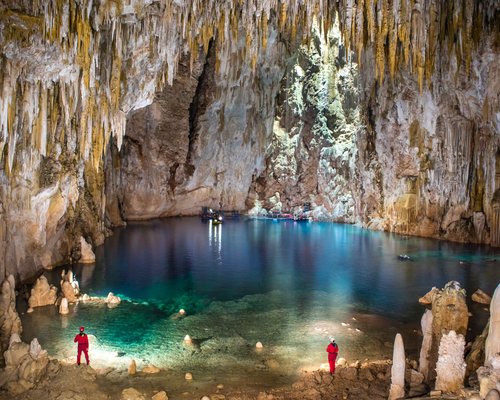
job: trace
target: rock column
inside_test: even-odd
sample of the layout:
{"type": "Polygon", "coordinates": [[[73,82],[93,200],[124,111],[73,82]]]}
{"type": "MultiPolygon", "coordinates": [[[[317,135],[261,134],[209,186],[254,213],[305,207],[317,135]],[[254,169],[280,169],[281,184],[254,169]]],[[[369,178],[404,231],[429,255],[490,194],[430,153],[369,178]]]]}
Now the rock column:
{"type": "Polygon", "coordinates": [[[429,354],[431,349],[432,343],[432,330],[433,316],[431,310],[426,310],[421,320],[421,326],[423,335],[422,346],[420,353],[419,364],[419,371],[424,375],[424,379],[427,380],[429,373],[429,354]]]}
{"type": "Polygon", "coordinates": [[[466,336],[468,321],[468,309],[466,303],[466,294],[464,289],[462,289],[459,283],[455,281],[446,283],[445,287],[434,295],[432,301],[432,313],[433,317],[432,324],[432,341],[428,359],[428,373],[427,382],[432,383],[436,377],[436,373],[435,369],[438,358],[439,346],[443,335],[453,331],[458,335],[466,336]]]}
{"type": "Polygon", "coordinates": [[[439,356],[436,367],[437,378],[436,381],[436,389],[446,393],[458,393],[461,388],[462,390],[466,369],[466,364],[464,360],[465,339],[463,335],[457,334],[452,329],[448,334],[444,334],[441,339],[439,347],[439,356]]]}
{"type": "Polygon", "coordinates": [[[490,367],[492,360],[500,351],[500,283],[496,289],[493,296],[490,306],[490,317],[488,335],[486,340],[485,349],[485,366],[490,367]]]}
{"type": "Polygon", "coordinates": [[[405,354],[403,341],[402,336],[398,333],[395,338],[393,354],[393,363],[391,371],[391,382],[390,391],[388,399],[393,400],[399,399],[404,397],[405,371],[405,354]]]}

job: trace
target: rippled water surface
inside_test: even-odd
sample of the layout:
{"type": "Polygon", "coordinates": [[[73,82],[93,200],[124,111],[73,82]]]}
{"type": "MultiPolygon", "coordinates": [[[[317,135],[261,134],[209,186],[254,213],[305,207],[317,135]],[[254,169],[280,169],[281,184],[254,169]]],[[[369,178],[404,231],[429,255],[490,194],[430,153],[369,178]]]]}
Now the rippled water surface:
{"type": "MultiPolygon", "coordinates": [[[[104,304],[82,303],[72,306],[70,315],[62,318],[54,307],[44,307],[22,316],[26,339],[36,336],[53,356],[74,358],[73,338],[78,326],[84,325],[89,333],[95,336],[91,353],[95,359],[112,363],[127,363],[132,357],[142,364],[153,363],[163,368],[219,370],[234,377],[250,373],[285,375],[326,362],[325,348],[331,334],[337,338],[342,356],[352,360],[392,355],[391,343],[397,331],[405,332],[409,349],[416,351],[420,338],[415,333],[424,310],[417,300],[433,286],[441,287],[450,280],[458,280],[471,295],[478,287],[491,294],[500,280],[500,251],[487,247],[470,246],[364,230],[353,226],[328,223],[275,222],[268,220],[227,221],[219,226],[203,223],[198,218],[175,218],[134,224],[116,231],[97,251],[97,264],[73,267],[83,293],[105,297],[110,290],[125,300],[117,307],[109,310],[104,304]],[[175,313],[182,308],[188,312],[186,318],[176,319],[175,313]],[[193,345],[182,344],[186,333],[194,339],[193,345]],[[254,349],[257,341],[264,343],[264,350],[259,352],[254,349]],[[412,259],[406,262],[397,258],[406,253],[412,259]]],[[[482,307],[472,305],[474,330],[480,329],[487,316],[482,307]]],[[[46,272],[50,281],[57,284],[60,271],[46,272]]]]}

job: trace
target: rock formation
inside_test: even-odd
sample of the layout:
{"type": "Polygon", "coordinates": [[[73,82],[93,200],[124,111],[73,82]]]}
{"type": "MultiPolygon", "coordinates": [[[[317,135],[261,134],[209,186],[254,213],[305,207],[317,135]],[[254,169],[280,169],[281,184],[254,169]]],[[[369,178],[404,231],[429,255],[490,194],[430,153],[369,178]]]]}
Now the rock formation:
{"type": "Polygon", "coordinates": [[[54,286],[49,284],[46,277],[42,274],[37,280],[35,284],[31,290],[31,294],[28,302],[30,307],[34,308],[47,305],[54,305],[57,300],[57,288],[54,286]]]}
{"type": "Polygon", "coordinates": [[[64,297],[61,301],[59,308],[59,314],[64,315],[70,314],[69,313],[69,309],[68,302],[67,298],[64,297]]]}
{"type": "Polygon", "coordinates": [[[483,400],[491,390],[498,388],[498,385],[500,385],[500,356],[492,358],[492,361],[495,361],[497,365],[497,368],[489,367],[481,367],[477,370],[477,374],[479,382],[480,388],[480,395],[483,400]]]}
{"type": "Polygon", "coordinates": [[[105,300],[105,301],[108,305],[109,306],[114,306],[118,305],[121,301],[121,299],[117,296],[115,295],[111,292],[109,292],[107,297],[105,300]]]}
{"type": "Polygon", "coordinates": [[[63,297],[66,298],[69,303],[73,303],[77,301],[77,294],[75,293],[75,289],[71,283],[67,281],[63,281],[61,289],[63,297]]]}
{"type": "Polygon", "coordinates": [[[14,334],[21,335],[22,331],[21,321],[15,307],[16,302],[15,299],[15,281],[13,275],[9,275],[2,283],[0,297],[0,361],[3,360],[4,352],[9,346],[10,337],[14,334]]]}
{"type": "Polygon", "coordinates": [[[395,338],[393,353],[393,364],[391,370],[391,383],[389,395],[388,400],[394,400],[403,398],[405,394],[405,375],[406,363],[404,347],[402,336],[398,333],[395,338]]]}
{"type": "Polygon", "coordinates": [[[430,350],[427,357],[428,361],[428,369],[427,382],[432,383],[436,377],[435,370],[439,352],[439,347],[443,334],[447,334],[453,330],[458,335],[466,336],[468,324],[468,309],[466,303],[466,299],[465,290],[461,288],[459,283],[455,281],[446,283],[445,287],[434,295],[432,301],[432,338],[430,350]]]}
{"type": "Polygon", "coordinates": [[[427,380],[429,375],[429,362],[428,358],[432,346],[433,322],[433,316],[431,310],[426,310],[423,315],[421,321],[421,326],[423,337],[422,342],[422,346],[420,351],[419,366],[419,371],[424,375],[424,379],[427,380]]]}
{"type": "Polygon", "coordinates": [[[460,389],[464,388],[464,381],[466,369],[466,364],[464,360],[465,339],[463,335],[458,335],[453,330],[442,336],[439,346],[439,355],[436,367],[436,373],[437,375],[435,388],[445,393],[452,393],[459,394],[460,389]]]}
{"type": "Polygon", "coordinates": [[[488,335],[486,339],[485,350],[485,366],[491,366],[492,359],[500,353],[500,283],[495,290],[491,303],[490,308],[490,315],[489,324],[488,335]]]}
{"type": "Polygon", "coordinates": [[[490,304],[491,302],[491,297],[480,289],[478,289],[472,296],[472,300],[478,303],[483,304],[490,304]]]}
{"type": "Polygon", "coordinates": [[[81,255],[78,261],[78,262],[86,264],[89,263],[94,263],[95,261],[95,255],[92,249],[92,246],[82,237],[80,237],[80,245],[81,255]]]}
{"type": "Polygon", "coordinates": [[[42,378],[46,371],[49,361],[47,352],[42,349],[35,337],[29,345],[21,341],[18,335],[14,337],[5,353],[5,368],[0,374],[0,387],[6,388],[11,395],[16,395],[24,392],[30,389],[42,378]]]}

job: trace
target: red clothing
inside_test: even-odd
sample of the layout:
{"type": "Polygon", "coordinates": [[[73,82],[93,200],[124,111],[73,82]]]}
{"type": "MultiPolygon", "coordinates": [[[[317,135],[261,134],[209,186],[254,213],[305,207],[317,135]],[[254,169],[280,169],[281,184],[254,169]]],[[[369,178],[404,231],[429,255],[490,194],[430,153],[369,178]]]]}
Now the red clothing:
{"type": "Polygon", "coordinates": [[[337,344],[335,343],[331,343],[327,346],[326,350],[328,353],[328,359],[330,367],[330,373],[334,375],[335,369],[335,364],[339,349],[337,344]]]}
{"type": "Polygon", "coordinates": [[[84,353],[87,364],[88,366],[89,362],[88,350],[89,346],[88,337],[85,333],[80,333],[75,336],[74,341],[76,343],[78,343],[78,347],[77,364],[80,365],[81,354],[82,352],[84,353]]]}

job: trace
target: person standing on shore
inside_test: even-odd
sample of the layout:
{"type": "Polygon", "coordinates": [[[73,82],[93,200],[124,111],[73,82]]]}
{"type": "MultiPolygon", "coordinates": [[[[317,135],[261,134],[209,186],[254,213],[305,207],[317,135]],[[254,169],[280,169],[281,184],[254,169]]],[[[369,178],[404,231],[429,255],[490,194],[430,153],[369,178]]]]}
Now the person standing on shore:
{"type": "Polygon", "coordinates": [[[89,365],[89,357],[88,353],[89,343],[87,334],[84,333],[84,328],[82,325],[80,328],[80,333],[75,336],[74,341],[76,343],[78,343],[77,364],[78,365],[80,365],[81,354],[82,352],[84,353],[87,365],[89,365]]]}
{"type": "Polygon", "coordinates": [[[335,370],[336,359],[339,351],[339,350],[338,346],[335,341],[335,338],[331,337],[330,338],[330,343],[327,347],[326,350],[328,353],[328,358],[330,369],[330,374],[334,376],[335,370]]]}

